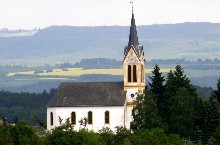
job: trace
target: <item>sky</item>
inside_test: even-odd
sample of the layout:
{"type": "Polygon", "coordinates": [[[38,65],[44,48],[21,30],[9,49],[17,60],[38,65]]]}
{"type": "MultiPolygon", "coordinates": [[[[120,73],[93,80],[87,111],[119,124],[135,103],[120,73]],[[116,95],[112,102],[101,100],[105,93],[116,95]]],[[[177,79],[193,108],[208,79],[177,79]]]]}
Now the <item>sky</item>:
{"type": "MultiPolygon", "coordinates": [[[[126,26],[130,25],[131,11],[131,7],[130,0],[0,0],[0,29],[5,28],[12,29],[26,29],[43,28],[55,25],[84,26],[99,26],[108,25],[106,26],[119,25],[126,26]]],[[[136,21],[136,25],[166,24],[171,24],[189,22],[207,22],[220,23],[220,0],[134,0],[134,12],[136,21]]]]}

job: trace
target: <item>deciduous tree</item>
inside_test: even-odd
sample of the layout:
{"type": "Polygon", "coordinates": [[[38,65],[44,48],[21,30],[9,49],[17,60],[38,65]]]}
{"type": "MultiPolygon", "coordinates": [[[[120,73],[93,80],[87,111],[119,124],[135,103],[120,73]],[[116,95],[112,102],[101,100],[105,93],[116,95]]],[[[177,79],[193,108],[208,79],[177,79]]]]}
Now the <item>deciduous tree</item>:
{"type": "Polygon", "coordinates": [[[133,123],[135,128],[133,128],[139,130],[150,129],[160,127],[162,127],[162,120],[159,114],[157,106],[155,99],[155,97],[151,92],[147,92],[146,94],[139,95],[135,101],[136,105],[133,109],[133,119],[134,119],[132,123],[133,123]]]}

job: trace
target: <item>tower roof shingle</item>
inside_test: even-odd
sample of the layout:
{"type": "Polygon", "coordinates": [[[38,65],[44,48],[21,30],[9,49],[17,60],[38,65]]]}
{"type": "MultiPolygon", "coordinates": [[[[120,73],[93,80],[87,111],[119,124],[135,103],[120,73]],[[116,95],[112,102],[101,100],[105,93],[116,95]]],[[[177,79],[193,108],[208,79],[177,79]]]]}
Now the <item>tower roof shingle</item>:
{"type": "Polygon", "coordinates": [[[124,60],[127,55],[130,49],[133,48],[138,58],[140,57],[143,50],[143,46],[139,45],[137,33],[135,21],[134,16],[134,14],[132,10],[132,15],[131,22],[130,31],[129,38],[128,47],[127,45],[124,49],[124,60]]]}

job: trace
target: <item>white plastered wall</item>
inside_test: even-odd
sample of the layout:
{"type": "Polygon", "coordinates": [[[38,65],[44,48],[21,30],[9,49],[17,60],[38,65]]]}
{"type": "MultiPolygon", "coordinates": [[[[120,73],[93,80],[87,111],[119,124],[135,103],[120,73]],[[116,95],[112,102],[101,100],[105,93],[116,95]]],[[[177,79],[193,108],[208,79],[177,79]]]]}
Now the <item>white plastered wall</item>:
{"type": "Polygon", "coordinates": [[[86,128],[90,130],[94,130],[95,132],[99,131],[103,127],[108,127],[114,131],[116,126],[124,126],[125,122],[124,118],[125,118],[124,106],[106,106],[102,107],[48,107],[47,110],[47,129],[50,130],[60,125],[59,122],[59,116],[63,119],[63,123],[64,123],[66,119],[71,117],[71,113],[74,112],[76,113],[76,125],[74,126],[75,130],[78,130],[84,126],[80,125],[79,120],[85,118],[85,117],[88,118],[88,112],[91,111],[92,111],[93,115],[93,124],[91,125],[87,125],[86,128]],[[109,111],[110,124],[105,124],[105,111],[109,111]],[[50,113],[53,112],[53,124],[51,127],[50,118],[50,113]]]}
{"type": "Polygon", "coordinates": [[[133,105],[132,104],[136,99],[138,92],[138,88],[133,88],[135,89],[127,89],[126,92],[127,90],[126,95],[126,102],[127,106],[126,104],[125,117],[125,124],[126,128],[130,128],[130,123],[133,119],[132,114],[133,105]],[[131,95],[134,94],[134,96],[132,99],[131,95]]]}

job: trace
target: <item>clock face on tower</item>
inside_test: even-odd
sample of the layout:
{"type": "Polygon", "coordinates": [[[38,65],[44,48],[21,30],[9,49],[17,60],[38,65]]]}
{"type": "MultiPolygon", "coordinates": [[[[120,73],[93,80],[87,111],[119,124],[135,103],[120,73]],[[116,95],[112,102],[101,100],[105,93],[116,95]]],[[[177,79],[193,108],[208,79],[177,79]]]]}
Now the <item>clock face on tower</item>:
{"type": "Polygon", "coordinates": [[[135,61],[135,57],[134,56],[130,56],[129,59],[130,62],[134,62],[135,61]]]}

